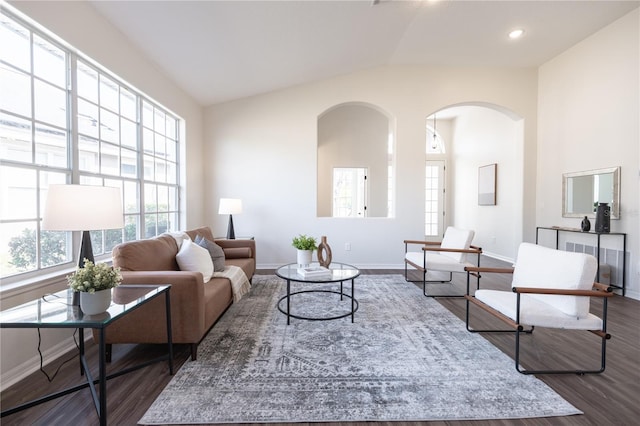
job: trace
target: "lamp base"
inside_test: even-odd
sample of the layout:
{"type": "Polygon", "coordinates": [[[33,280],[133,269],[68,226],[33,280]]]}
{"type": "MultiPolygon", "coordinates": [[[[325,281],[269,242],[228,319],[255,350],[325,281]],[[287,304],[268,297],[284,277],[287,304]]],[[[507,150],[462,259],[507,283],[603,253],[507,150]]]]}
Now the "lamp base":
{"type": "Polygon", "coordinates": [[[232,216],[230,213],[229,218],[228,228],[227,235],[227,239],[235,239],[235,235],[232,216]]]}

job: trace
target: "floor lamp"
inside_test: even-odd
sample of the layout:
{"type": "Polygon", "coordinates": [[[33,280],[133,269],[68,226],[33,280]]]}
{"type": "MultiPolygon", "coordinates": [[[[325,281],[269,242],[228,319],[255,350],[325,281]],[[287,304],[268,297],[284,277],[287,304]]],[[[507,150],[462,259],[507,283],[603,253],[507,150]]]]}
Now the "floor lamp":
{"type": "Polygon", "coordinates": [[[43,217],[42,229],[54,231],[82,231],[82,239],[79,256],[78,267],[83,268],[86,260],[94,262],[94,258],[89,231],[96,230],[124,228],[123,208],[120,189],[116,187],[110,187],[68,184],[70,185],[49,185],[43,217]]]}
{"type": "Polygon", "coordinates": [[[241,199],[221,198],[219,206],[219,214],[229,214],[229,219],[227,235],[227,239],[235,239],[235,235],[232,216],[234,214],[238,214],[242,213],[242,203],[241,199]]]}

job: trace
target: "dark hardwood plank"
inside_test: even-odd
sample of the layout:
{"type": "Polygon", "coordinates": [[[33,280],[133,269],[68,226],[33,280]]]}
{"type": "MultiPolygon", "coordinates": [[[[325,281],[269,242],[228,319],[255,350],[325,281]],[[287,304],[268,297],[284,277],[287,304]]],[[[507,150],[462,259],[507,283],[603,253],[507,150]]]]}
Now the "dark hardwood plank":
{"type": "MultiPolygon", "coordinates": [[[[640,413],[640,301],[616,296],[610,300],[608,329],[613,337],[607,344],[607,369],[602,375],[541,375],[541,379],[585,414],[575,416],[509,420],[458,421],[438,422],[368,422],[330,423],[325,426],[369,426],[378,425],[409,426],[427,423],[431,426],[484,426],[519,425],[528,426],[559,425],[563,426],[604,425],[637,425],[640,413]]],[[[135,425],[170,380],[167,363],[162,362],[108,381],[108,395],[109,425],[135,425]]],[[[522,362],[551,367],[563,365],[569,360],[577,362],[597,361],[599,342],[595,336],[585,332],[565,332],[556,330],[536,329],[532,336],[527,336],[522,352],[522,362]]],[[[87,389],[4,418],[0,421],[1,425],[97,425],[98,421],[89,392],[87,389]]],[[[4,409],[32,399],[82,382],[76,359],[63,366],[58,377],[50,384],[39,371],[0,394],[0,403],[4,409]]],[[[108,371],[116,371],[158,356],[165,349],[158,345],[114,345],[113,361],[108,371]]],[[[511,334],[484,333],[484,337],[505,353],[513,357],[514,340],[511,334]]],[[[439,302],[464,321],[466,305],[464,300],[459,298],[436,298],[439,302]]],[[[485,288],[509,288],[510,275],[484,275],[480,285],[485,288]]],[[[477,327],[502,326],[494,318],[477,311],[472,311],[472,319],[477,327]]],[[[176,344],[175,353],[176,370],[189,360],[189,346],[176,344]]],[[[90,342],[86,347],[90,365],[97,365],[97,346],[90,342]]],[[[466,277],[461,274],[454,274],[454,285],[459,293],[465,292],[466,277]]],[[[361,274],[404,274],[404,270],[379,270],[363,269],[361,274]]],[[[482,266],[508,266],[503,262],[483,257],[482,266]]],[[[61,362],[56,360],[46,371],[51,371],[61,362]]],[[[260,270],[258,274],[272,274],[274,270],[260,270]]],[[[297,426],[312,425],[309,423],[297,423],[297,426]]],[[[594,303],[595,313],[601,307],[594,303]]]]}

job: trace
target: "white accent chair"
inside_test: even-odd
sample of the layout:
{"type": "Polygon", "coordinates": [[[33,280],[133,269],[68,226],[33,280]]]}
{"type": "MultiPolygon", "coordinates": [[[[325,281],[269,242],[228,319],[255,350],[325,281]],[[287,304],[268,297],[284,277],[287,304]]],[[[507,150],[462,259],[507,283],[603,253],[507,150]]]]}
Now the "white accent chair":
{"type": "MultiPolygon", "coordinates": [[[[604,372],[606,343],[611,336],[606,330],[607,306],[608,297],[612,296],[611,287],[594,282],[597,266],[596,258],[588,254],[560,251],[529,243],[521,243],[514,268],[487,268],[467,267],[468,273],[513,273],[511,291],[478,289],[473,297],[469,293],[469,284],[467,284],[467,306],[466,319],[467,329],[472,332],[495,332],[502,331],[515,332],[515,368],[522,374],[572,373],[579,374],[604,372]],[[532,333],[535,327],[580,330],[590,331],[601,338],[600,369],[541,370],[523,369],[520,364],[520,333],[532,333]],[[469,328],[469,312],[471,303],[498,318],[510,326],[512,330],[481,330],[469,328]],[[590,297],[599,297],[603,299],[602,318],[590,313],[590,297]]],[[[568,357],[572,348],[568,348],[568,357]]]]}
{"type": "MultiPolygon", "coordinates": [[[[405,280],[409,281],[408,276],[408,265],[422,272],[423,295],[430,297],[463,297],[463,294],[455,295],[448,294],[438,295],[427,294],[426,285],[436,283],[451,283],[454,272],[465,273],[468,266],[480,266],[481,248],[471,245],[474,235],[474,231],[461,229],[450,226],[446,229],[442,242],[436,242],[409,240],[404,240],[405,248],[405,280]],[[449,280],[427,280],[427,274],[431,271],[444,272],[449,274],[449,280]],[[477,261],[475,265],[467,260],[468,256],[473,254],[477,255],[477,261]],[[411,251],[414,245],[422,246],[420,251],[411,251]]],[[[476,274],[478,287],[480,275],[476,274]]]]}

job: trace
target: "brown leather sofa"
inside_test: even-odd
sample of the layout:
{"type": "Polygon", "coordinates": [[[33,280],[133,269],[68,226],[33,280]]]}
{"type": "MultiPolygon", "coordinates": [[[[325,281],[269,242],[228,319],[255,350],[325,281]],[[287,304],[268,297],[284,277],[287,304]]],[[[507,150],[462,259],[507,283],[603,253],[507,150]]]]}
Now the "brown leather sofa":
{"type": "MultiPolygon", "coordinates": [[[[170,284],[172,328],[173,342],[179,344],[191,344],[191,360],[197,359],[197,346],[215,323],[233,302],[231,282],[226,278],[214,277],[208,282],[204,283],[202,274],[198,272],[181,271],[175,259],[178,249],[176,241],[171,235],[162,235],[154,238],[123,243],[115,247],[112,253],[114,266],[121,268],[123,279],[122,284],[170,284]]],[[[111,359],[111,344],[116,343],[166,343],[167,339],[165,325],[166,319],[164,298],[160,297],[119,319],[106,328],[107,360],[111,359]]],[[[219,239],[214,242],[221,247],[225,253],[225,264],[238,266],[243,270],[250,281],[256,270],[256,252],[254,240],[235,240],[219,239]]],[[[214,241],[210,228],[204,227],[185,232],[194,240],[199,235],[209,240],[214,241]]],[[[99,338],[94,330],[94,341],[99,338]]]]}

